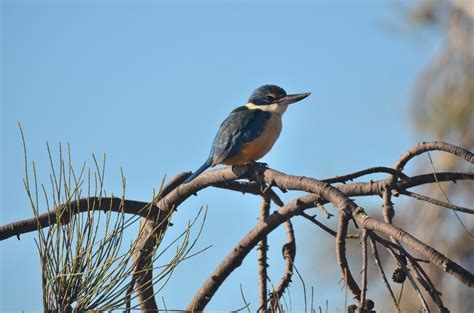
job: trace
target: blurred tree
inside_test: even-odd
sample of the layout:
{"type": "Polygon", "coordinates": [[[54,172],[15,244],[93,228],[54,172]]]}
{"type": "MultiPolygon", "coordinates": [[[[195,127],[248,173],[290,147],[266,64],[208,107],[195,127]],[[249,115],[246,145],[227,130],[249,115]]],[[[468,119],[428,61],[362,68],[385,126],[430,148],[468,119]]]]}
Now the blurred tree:
{"type": "MultiPolygon", "coordinates": [[[[474,147],[474,0],[432,0],[420,1],[408,9],[407,14],[411,24],[423,29],[430,29],[438,32],[442,39],[439,49],[420,75],[415,86],[413,105],[413,123],[418,134],[439,140],[448,140],[459,144],[471,151],[474,147]]],[[[419,222],[413,233],[427,243],[435,241],[443,253],[468,265],[471,271],[474,267],[474,241],[472,237],[474,220],[468,215],[462,216],[463,226],[452,211],[435,208],[427,208],[428,204],[420,201],[421,210],[406,210],[408,216],[399,217],[399,222],[416,218],[419,222]],[[427,228],[434,232],[426,232],[427,228]],[[423,213],[423,218],[418,217],[423,213]]],[[[471,289],[452,282],[441,275],[440,271],[434,270],[429,273],[435,285],[443,294],[443,298],[455,312],[474,312],[474,300],[471,289]]],[[[453,185],[443,184],[441,188],[424,189],[431,197],[444,200],[446,196],[460,202],[473,199],[473,185],[468,183],[464,189],[453,188],[453,185]]],[[[442,170],[457,171],[467,164],[440,152],[432,157],[437,171],[442,170]]],[[[423,166],[431,167],[430,162],[425,162],[423,166]]],[[[414,292],[410,296],[416,304],[414,292]]]]}
{"type": "Polygon", "coordinates": [[[437,53],[420,76],[415,92],[414,114],[416,127],[419,131],[432,133],[441,139],[456,141],[468,149],[474,147],[474,98],[474,2],[470,0],[434,0],[432,1],[422,1],[410,11],[410,20],[421,27],[428,28],[436,28],[443,37],[443,42],[437,53]]]}

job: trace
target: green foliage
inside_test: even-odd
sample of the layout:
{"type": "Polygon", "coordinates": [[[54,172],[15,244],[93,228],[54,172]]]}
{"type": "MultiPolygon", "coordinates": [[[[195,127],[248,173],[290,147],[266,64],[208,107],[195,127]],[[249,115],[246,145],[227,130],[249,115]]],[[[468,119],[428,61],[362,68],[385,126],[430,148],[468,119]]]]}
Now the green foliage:
{"type": "MultiPolygon", "coordinates": [[[[69,144],[67,151],[67,163],[64,159],[61,144],[59,148],[59,165],[55,167],[49,145],[48,152],[51,167],[50,182],[50,190],[44,185],[38,186],[35,162],[32,163],[33,177],[30,183],[26,146],[22,132],[25,157],[25,172],[24,185],[38,224],[38,237],[36,241],[41,263],[43,301],[44,311],[63,311],[110,310],[119,309],[131,304],[141,291],[135,287],[132,293],[127,292],[133,282],[135,265],[132,255],[137,252],[137,239],[127,245],[124,241],[127,229],[138,230],[138,239],[143,229],[138,229],[139,215],[126,215],[124,211],[126,181],[122,171],[121,203],[118,210],[112,207],[104,209],[101,203],[107,196],[104,189],[105,167],[105,155],[101,165],[93,155],[95,170],[91,173],[84,162],[80,170],[76,173],[71,163],[71,154],[69,144]],[[53,212],[57,222],[46,228],[40,225],[40,189],[48,212],[53,212]],[[86,207],[80,207],[80,203],[85,203],[86,207]]],[[[164,234],[160,234],[158,244],[154,251],[153,262],[161,264],[153,268],[154,272],[152,283],[155,287],[155,293],[159,293],[169,280],[174,270],[179,263],[193,256],[191,252],[203,228],[206,214],[201,218],[198,234],[191,239],[191,229],[201,216],[202,208],[193,221],[190,221],[182,233],[168,244],[162,248],[164,234]],[[170,260],[163,260],[165,254],[172,246],[177,248],[170,260]]],[[[132,310],[138,305],[131,305],[132,310]]],[[[148,210],[149,205],[142,210],[148,210]]]]}

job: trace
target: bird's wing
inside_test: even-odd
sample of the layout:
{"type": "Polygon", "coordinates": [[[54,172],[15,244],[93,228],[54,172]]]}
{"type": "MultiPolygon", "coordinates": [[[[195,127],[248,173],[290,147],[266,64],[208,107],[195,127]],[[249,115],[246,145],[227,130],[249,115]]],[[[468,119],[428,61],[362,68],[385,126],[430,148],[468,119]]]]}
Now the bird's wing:
{"type": "Polygon", "coordinates": [[[217,134],[214,140],[213,149],[211,153],[213,156],[213,165],[220,163],[224,160],[237,155],[243,145],[250,142],[259,137],[263,130],[266,122],[270,119],[272,113],[256,109],[248,109],[245,107],[240,107],[231,112],[231,113],[221,125],[217,134]]]}

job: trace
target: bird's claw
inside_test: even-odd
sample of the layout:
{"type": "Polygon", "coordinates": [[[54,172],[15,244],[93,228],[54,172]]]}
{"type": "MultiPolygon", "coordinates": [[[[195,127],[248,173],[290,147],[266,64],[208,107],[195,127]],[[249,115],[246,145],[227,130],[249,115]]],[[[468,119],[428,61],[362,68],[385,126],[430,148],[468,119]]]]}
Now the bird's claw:
{"type": "Polygon", "coordinates": [[[252,161],[251,164],[267,168],[269,167],[267,163],[263,162],[252,161]]]}

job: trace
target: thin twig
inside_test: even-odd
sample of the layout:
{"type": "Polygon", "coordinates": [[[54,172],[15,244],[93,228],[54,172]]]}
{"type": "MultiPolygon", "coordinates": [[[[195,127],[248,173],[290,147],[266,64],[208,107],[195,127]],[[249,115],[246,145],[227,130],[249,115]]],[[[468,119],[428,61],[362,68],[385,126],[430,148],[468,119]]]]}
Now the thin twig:
{"type": "Polygon", "coordinates": [[[369,232],[369,239],[371,246],[372,255],[374,260],[374,262],[380,274],[385,286],[389,292],[390,295],[393,301],[395,307],[398,313],[400,313],[400,309],[399,306],[392,289],[388,281],[386,276],[381,262],[379,257],[377,248],[374,237],[372,232],[369,232]]]}
{"type": "MultiPolygon", "coordinates": [[[[338,233],[327,226],[320,222],[316,219],[316,216],[312,216],[304,212],[301,212],[299,215],[310,221],[328,233],[334,237],[336,237],[337,234],[338,233]]],[[[361,237],[357,234],[348,234],[346,237],[346,239],[357,239],[361,237]]]]}
{"type": "MultiPolygon", "coordinates": [[[[419,298],[425,312],[430,312],[429,307],[418,285],[413,277],[413,273],[415,276],[419,274],[415,271],[411,271],[409,267],[404,263],[400,256],[395,253],[394,253],[393,249],[389,248],[393,257],[397,260],[398,264],[403,270],[406,274],[408,279],[409,279],[410,283],[416,292],[419,298]]],[[[402,284],[400,292],[398,299],[398,305],[400,305],[401,297],[403,292],[403,288],[404,284],[402,284]]]]}
{"type": "Polygon", "coordinates": [[[361,247],[362,257],[361,281],[361,290],[360,301],[361,303],[360,308],[362,309],[364,306],[366,298],[367,284],[367,232],[366,230],[362,230],[362,235],[360,243],[361,247]]]}
{"type": "Polygon", "coordinates": [[[322,210],[325,215],[326,219],[329,219],[334,216],[333,214],[329,213],[327,209],[326,209],[324,205],[319,203],[317,206],[318,208],[322,210]]]}
{"type": "Polygon", "coordinates": [[[308,311],[307,310],[307,296],[306,285],[303,278],[298,269],[296,266],[296,265],[293,264],[294,269],[302,284],[304,297],[304,312],[308,311]]]}
{"type": "MultiPolygon", "coordinates": [[[[437,185],[444,197],[447,203],[451,204],[452,205],[447,195],[438,180],[436,170],[433,161],[429,152],[428,151],[428,155],[432,169],[434,178],[435,178],[436,182],[437,185]]],[[[464,230],[470,237],[472,240],[474,237],[473,233],[468,229],[459,216],[455,210],[453,210],[453,212],[457,219],[459,223],[464,230]]]]}
{"type": "Polygon", "coordinates": [[[349,174],[341,176],[337,176],[335,177],[322,180],[323,181],[327,183],[331,183],[346,182],[362,176],[363,176],[376,173],[388,173],[404,179],[408,178],[409,177],[402,172],[398,170],[392,168],[384,167],[373,167],[363,170],[359,171],[349,174]]]}
{"type": "Polygon", "coordinates": [[[240,287],[241,296],[244,302],[244,308],[246,308],[249,313],[251,312],[250,307],[250,303],[248,303],[245,297],[242,284],[241,282],[240,287]]]}
{"type": "Polygon", "coordinates": [[[470,214],[474,214],[474,209],[467,208],[459,206],[446,202],[435,199],[424,195],[413,192],[406,190],[405,190],[398,192],[403,195],[404,195],[423,201],[439,206],[452,209],[456,211],[457,211],[470,214]]]}

